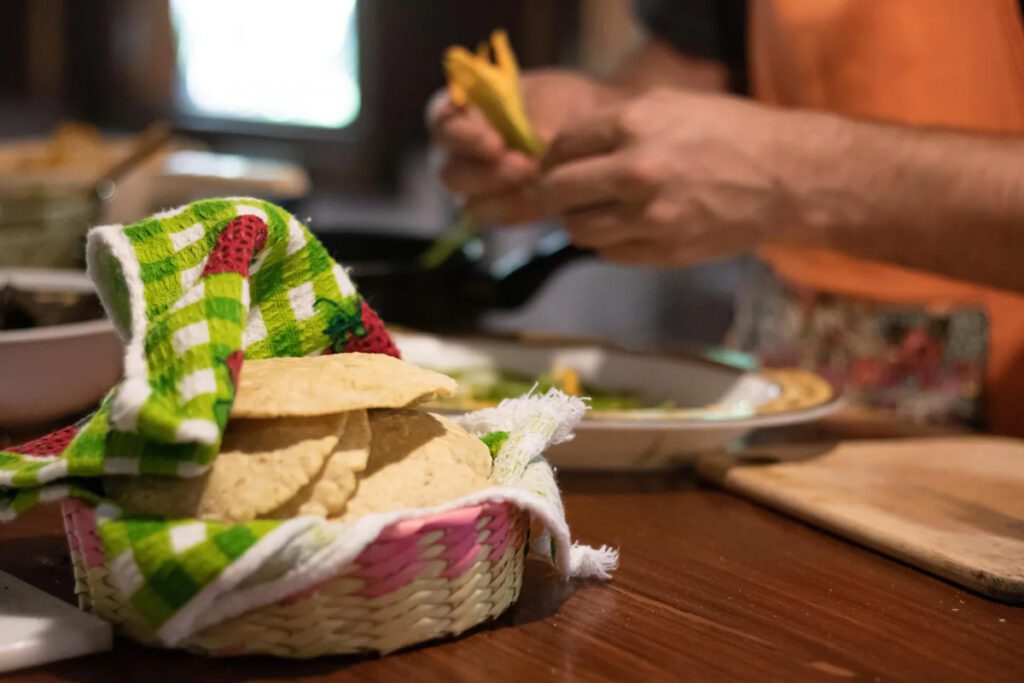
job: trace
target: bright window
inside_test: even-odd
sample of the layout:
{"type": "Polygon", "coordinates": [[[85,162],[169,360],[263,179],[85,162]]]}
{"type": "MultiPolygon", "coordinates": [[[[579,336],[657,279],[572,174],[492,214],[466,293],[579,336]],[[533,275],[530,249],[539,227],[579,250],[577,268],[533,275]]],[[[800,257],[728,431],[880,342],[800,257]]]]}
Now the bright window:
{"type": "Polygon", "coordinates": [[[177,39],[178,95],[180,105],[189,113],[211,117],[275,124],[338,128],[349,125],[359,113],[358,46],[355,16],[356,0],[170,0],[171,15],[177,39]]]}

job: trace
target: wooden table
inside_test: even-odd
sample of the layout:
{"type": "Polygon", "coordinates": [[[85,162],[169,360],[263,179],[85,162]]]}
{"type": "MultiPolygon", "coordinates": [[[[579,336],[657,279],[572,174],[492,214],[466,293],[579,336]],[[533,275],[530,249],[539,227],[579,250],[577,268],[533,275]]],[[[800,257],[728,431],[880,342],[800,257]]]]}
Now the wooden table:
{"type": "MultiPolygon", "coordinates": [[[[1024,609],[996,603],[793,520],[696,482],[690,473],[652,476],[562,475],[569,521],[582,541],[620,546],[622,565],[611,584],[574,586],[557,581],[541,564],[530,564],[520,602],[498,621],[454,641],[416,648],[384,658],[335,658],[301,662],[257,658],[213,660],[118,643],[113,653],[58,663],[3,677],[0,681],[182,681],[473,680],[718,680],[1024,681],[1024,609]]],[[[0,528],[0,568],[70,600],[71,573],[56,510],[49,507],[0,528]]],[[[857,419],[854,423],[832,422],[787,438],[892,433],[877,423],[857,419]]]]}

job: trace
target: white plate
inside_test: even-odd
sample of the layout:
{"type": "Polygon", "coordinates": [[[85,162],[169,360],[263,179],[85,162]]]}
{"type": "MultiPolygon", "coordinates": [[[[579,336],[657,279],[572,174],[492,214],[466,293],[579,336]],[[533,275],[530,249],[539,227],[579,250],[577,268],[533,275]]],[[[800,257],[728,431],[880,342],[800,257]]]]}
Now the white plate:
{"type": "MultiPolygon", "coordinates": [[[[121,342],[108,318],[90,321],[20,330],[0,331],[0,426],[7,427],[48,422],[85,410],[95,405],[121,376],[122,359],[121,342]]],[[[22,269],[0,269],[0,286],[10,283],[29,289],[43,291],[94,292],[94,286],[84,272],[68,270],[22,269]]]]}
{"type": "Polygon", "coordinates": [[[586,342],[522,341],[487,338],[449,338],[417,333],[394,333],[394,337],[405,361],[444,372],[493,367],[528,375],[547,373],[556,364],[575,368],[584,384],[601,389],[624,390],[652,403],[671,401],[675,409],[603,412],[590,411],[571,442],[554,448],[547,456],[558,467],[583,469],[656,469],[691,460],[696,454],[724,448],[754,429],[790,425],[819,419],[839,409],[842,401],[819,376],[801,371],[750,371],[699,357],[663,356],[637,353],[586,342]]]}

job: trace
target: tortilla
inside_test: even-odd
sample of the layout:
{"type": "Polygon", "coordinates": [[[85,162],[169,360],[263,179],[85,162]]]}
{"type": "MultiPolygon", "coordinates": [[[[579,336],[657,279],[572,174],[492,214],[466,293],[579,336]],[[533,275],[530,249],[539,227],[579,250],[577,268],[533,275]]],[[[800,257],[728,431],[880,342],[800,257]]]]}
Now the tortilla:
{"type": "Polygon", "coordinates": [[[399,408],[423,401],[454,394],[457,382],[443,374],[420,368],[383,354],[344,353],[312,357],[249,360],[243,364],[237,394],[230,414],[232,418],[264,419],[291,416],[314,416],[372,408],[399,408]]]}
{"type": "Polygon", "coordinates": [[[293,418],[270,421],[233,420],[229,422],[220,451],[208,472],[199,477],[183,478],[150,475],[106,478],[104,482],[108,497],[128,511],[162,516],[168,518],[195,518],[212,521],[233,522],[249,521],[278,507],[293,497],[321,471],[326,460],[338,444],[346,419],[345,415],[293,418]]]}
{"type": "Polygon", "coordinates": [[[454,423],[438,415],[414,410],[377,410],[371,412],[369,422],[372,435],[369,461],[366,471],[358,477],[358,488],[346,506],[343,514],[335,519],[349,521],[367,514],[407,508],[417,508],[431,506],[463,496],[488,486],[491,460],[488,448],[479,440],[454,423]]]}
{"type": "Polygon", "coordinates": [[[283,519],[299,515],[314,515],[322,517],[330,517],[341,513],[357,487],[357,473],[364,471],[367,465],[370,452],[371,432],[367,413],[364,409],[347,413],[347,422],[338,444],[326,460],[321,472],[306,485],[292,498],[265,517],[283,519]]]}

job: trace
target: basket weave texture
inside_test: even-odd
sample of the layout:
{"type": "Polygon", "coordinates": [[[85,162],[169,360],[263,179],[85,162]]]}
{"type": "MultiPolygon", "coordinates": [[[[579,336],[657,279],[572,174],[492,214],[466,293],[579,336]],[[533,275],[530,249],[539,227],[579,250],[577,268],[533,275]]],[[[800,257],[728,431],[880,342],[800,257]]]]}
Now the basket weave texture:
{"type": "MultiPolygon", "coordinates": [[[[180,644],[186,649],[214,656],[265,654],[295,658],[371,652],[385,653],[432,639],[459,634],[502,613],[519,597],[529,528],[529,515],[512,504],[486,503],[399,522],[385,529],[355,560],[342,567],[334,577],[312,589],[203,629],[180,644]]],[[[123,634],[147,644],[157,644],[155,633],[117,592],[105,564],[92,506],[69,498],[62,503],[80,607],[114,623],[123,634]]]]}

